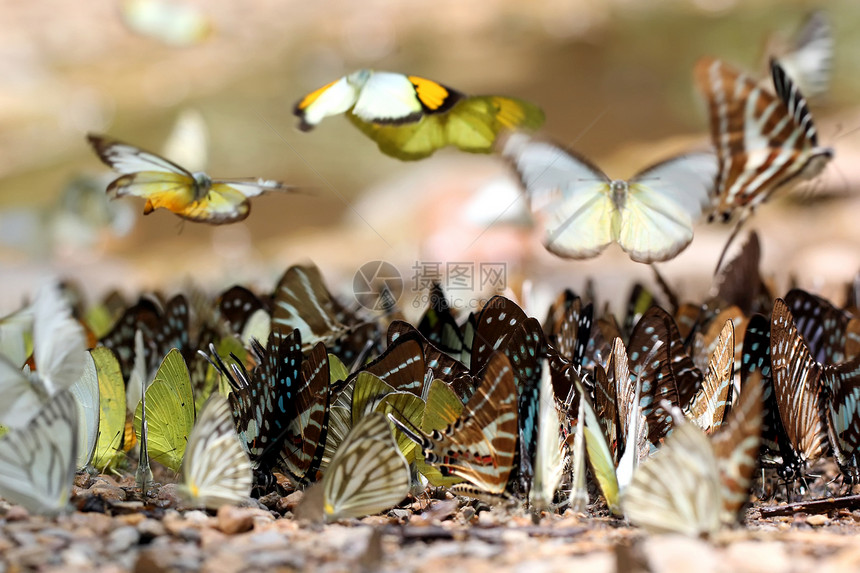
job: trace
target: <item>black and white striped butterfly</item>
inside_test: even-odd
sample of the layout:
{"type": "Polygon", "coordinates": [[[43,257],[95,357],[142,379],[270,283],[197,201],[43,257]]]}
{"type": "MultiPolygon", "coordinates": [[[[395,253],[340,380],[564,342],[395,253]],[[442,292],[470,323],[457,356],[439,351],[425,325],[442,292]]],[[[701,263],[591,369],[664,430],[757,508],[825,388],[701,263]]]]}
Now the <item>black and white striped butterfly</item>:
{"type": "Polygon", "coordinates": [[[521,134],[513,134],[506,142],[502,153],[511,160],[526,190],[532,211],[543,219],[544,245],[550,252],[565,258],[583,259],[596,256],[614,241],[635,261],[647,263],[671,259],[685,248],[693,239],[693,226],[711,205],[717,168],[716,158],[712,152],[690,153],[676,157],[650,167],[627,180],[612,180],[596,166],[584,158],[550,143],[535,140],[521,134]]]}
{"type": "Polygon", "coordinates": [[[144,214],[148,214],[159,208],[164,208],[187,220],[217,225],[241,221],[248,216],[250,209],[248,198],[272,191],[289,191],[290,187],[279,181],[259,179],[213,179],[203,172],[192,173],[180,166],[158,155],[104,136],[89,135],[88,140],[99,157],[104,163],[122,175],[109,184],[107,191],[110,197],[134,196],[146,199],[144,214]]]}

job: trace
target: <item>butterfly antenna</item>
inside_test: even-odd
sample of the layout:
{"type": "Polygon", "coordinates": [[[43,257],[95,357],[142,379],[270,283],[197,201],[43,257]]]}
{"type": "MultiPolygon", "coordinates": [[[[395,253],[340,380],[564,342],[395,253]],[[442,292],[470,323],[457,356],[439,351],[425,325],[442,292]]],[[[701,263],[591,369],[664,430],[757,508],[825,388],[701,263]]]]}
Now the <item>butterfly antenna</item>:
{"type": "Polygon", "coordinates": [[[350,374],[353,374],[360,369],[365,362],[369,355],[375,343],[373,340],[368,340],[364,345],[361,350],[357,355],[350,368],[350,374]]]}
{"type": "Polygon", "coordinates": [[[387,418],[404,434],[410,439],[421,447],[424,448],[429,447],[429,439],[425,436],[421,430],[417,428],[404,416],[405,424],[391,413],[387,413],[387,418]],[[412,428],[408,427],[406,424],[414,427],[412,428]]]}
{"type": "Polygon", "coordinates": [[[721,269],[726,255],[730,246],[733,242],[744,224],[749,217],[751,211],[747,211],[741,215],[722,250],[714,271],[714,276],[716,277],[721,269]]]}

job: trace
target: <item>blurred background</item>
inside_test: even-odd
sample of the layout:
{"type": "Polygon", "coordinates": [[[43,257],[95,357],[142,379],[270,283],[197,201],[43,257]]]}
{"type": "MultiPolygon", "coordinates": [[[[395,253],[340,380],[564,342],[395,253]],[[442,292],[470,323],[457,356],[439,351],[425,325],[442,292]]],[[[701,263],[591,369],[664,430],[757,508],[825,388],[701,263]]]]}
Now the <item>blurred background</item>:
{"type": "MultiPolygon", "coordinates": [[[[811,9],[826,9],[835,27],[836,58],[830,94],[812,106],[822,143],[836,148],[836,158],[814,184],[765,204],[747,226],[760,231],[764,269],[783,290],[790,280],[841,301],[843,286],[860,268],[860,205],[854,192],[860,177],[860,6],[855,0],[816,2],[776,0],[605,0],[364,1],[90,0],[86,2],[0,0],[0,316],[17,308],[43,278],[54,273],[77,280],[93,298],[114,287],[130,294],[145,289],[175,290],[192,281],[212,293],[238,282],[269,292],[287,265],[314,260],[336,292],[349,292],[355,271],[368,261],[387,260],[399,269],[409,291],[417,267],[425,263],[505,263],[507,285],[527,302],[543,300],[565,286],[580,290],[590,276],[603,300],[617,301],[637,278],[652,282],[652,270],[631,261],[614,245],[597,259],[577,263],[546,254],[524,214],[516,180],[501,158],[445,150],[422,162],[405,163],[384,155],[343,117],[328,118],[312,133],[299,133],[291,107],[306,93],[362,66],[426,76],[469,94],[511,95],[540,104],[547,114],[544,134],[592,159],[614,178],[627,177],[654,162],[707,141],[704,105],[693,85],[691,69],[698,57],[712,54],[763,78],[770,46],[789,43],[811,9]],[[302,194],[268,195],[254,199],[249,219],[219,228],[184,222],[165,210],[142,217],[143,201],[130,198],[106,203],[103,190],[113,176],[85,142],[87,132],[103,133],[184,162],[200,162],[213,177],[259,176],[301,186],[302,194]]],[[[731,227],[701,224],[689,249],[659,268],[687,300],[700,300],[709,289],[714,266],[731,227]]]]}

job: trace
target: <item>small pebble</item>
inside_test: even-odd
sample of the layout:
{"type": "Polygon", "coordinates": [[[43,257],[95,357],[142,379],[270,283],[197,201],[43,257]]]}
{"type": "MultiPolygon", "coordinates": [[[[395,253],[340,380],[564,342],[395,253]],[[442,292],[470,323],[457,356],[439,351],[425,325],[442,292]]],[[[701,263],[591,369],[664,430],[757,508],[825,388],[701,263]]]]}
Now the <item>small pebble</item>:
{"type": "Polygon", "coordinates": [[[253,528],[255,510],[250,510],[229,505],[225,505],[217,510],[218,529],[224,533],[230,535],[245,532],[253,528]]]}
{"type": "Polygon", "coordinates": [[[830,520],[828,519],[826,515],[820,514],[816,514],[808,517],[805,522],[812,526],[823,526],[828,524],[830,520]]]}
{"type": "Polygon", "coordinates": [[[23,521],[29,518],[29,513],[24,507],[20,506],[14,505],[7,511],[5,515],[5,519],[10,522],[19,521],[23,521]]]}
{"type": "Polygon", "coordinates": [[[106,483],[98,483],[89,489],[88,492],[92,495],[97,496],[106,501],[124,501],[126,498],[126,493],[122,488],[106,483]]]}
{"type": "Polygon", "coordinates": [[[291,511],[295,511],[296,506],[301,502],[304,492],[300,490],[298,490],[280,499],[276,506],[278,510],[282,512],[291,511]]]}
{"type": "Polygon", "coordinates": [[[119,553],[124,551],[135,545],[137,545],[140,539],[140,535],[136,528],[131,526],[124,526],[116,529],[109,534],[107,542],[107,549],[109,553],[119,553]]]}
{"type": "Polygon", "coordinates": [[[164,535],[166,535],[167,531],[163,524],[159,520],[148,518],[137,524],[137,529],[142,538],[149,540],[164,535]]]}

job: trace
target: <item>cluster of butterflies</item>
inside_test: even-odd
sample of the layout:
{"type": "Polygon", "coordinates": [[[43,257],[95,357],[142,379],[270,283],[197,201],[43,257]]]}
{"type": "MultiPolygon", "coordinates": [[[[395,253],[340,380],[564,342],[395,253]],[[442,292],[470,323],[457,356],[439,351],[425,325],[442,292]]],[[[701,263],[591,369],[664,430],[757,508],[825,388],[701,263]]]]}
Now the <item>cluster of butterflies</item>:
{"type": "MultiPolygon", "coordinates": [[[[830,24],[823,12],[812,14],[791,52],[770,63],[772,85],[767,85],[721,61],[705,57],[695,66],[695,79],[708,104],[712,146],[702,150],[681,155],[649,167],[629,180],[613,180],[582,156],[526,134],[542,126],[545,114],[535,105],[518,99],[499,96],[470,96],[424,77],[368,70],[355,71],[304,96],[293,108],[301,130],[310,131],[328,116],[343,114],[387,154],[403,160],[421,159],[450,144],[463,151],[488,153],[498,148],[519,174],[534,215],[542,223],[545,247],[558,256],[577,259],[594,257],[615,242],[635,261],[647,263],[672,259],[692,242],[694,225],[704,217],[739,221],[733,236],[754,208],[782,187],[818,176],[833,156],[833,149],[818,145],[816,129],[801,89],[815,97],[827,91],[834,45],[830,24]]],[[[123,175],[107,186],[111,197],[130,195],[146,198],[145,214],[162,207],[192,221],[220,224],[243,220],[249,213],[248,197],[292,188],[280,182],[267,180],[213,180],[203,172],[193,173],[159,156],[105,137],[90,136],[90,141],[102,161],[123,175]]]]}
{"type": "Polygon", "coordinates": [[[491,298],[478,313],[458,321],[438,286],[417,328],[399,318],[396,308],[383,317],[364,316],[336,301],[314,265],[289,267],[271,295],[258,295],[238,285],[211,299],[195,291],[169,299],[143,298],[129,307],[115,294],[85,312],[72,303],[74,291],[49,284],[38,293],[32,305],[0,321],[0,421],[9,431],[0,441],[0,496],[49,514],[67,508],[75,470],[127,472],[130,452],[137,453],[137,484],[145,492],[152,481],[151,460],[181,474],[182,491],[189,504],[212,508],[285,486],[308,489],[295,513],[301,518],[330,521],[382,512],[431,486],[492,502],[523,503],[536,510],[602,508],[651,530],[704,534],[739,521],[757,467],[772,468],[788,483],[803,477],[812,462],[832,454],[850,485],[860,480],[860,309],[860,289],[852,284],[846,309],[797,288],[776,299],[759,273],[759,244],[755,233],[719,274],[714,295],[701,304],[681,303],[665,282],[666,309],[656,304],[654,295],[637,284],[621,323],[606,310],[598,314],[593,288],[582,298],[567,290],[551,305],[543,324],[503,295],[491,298]]]}

